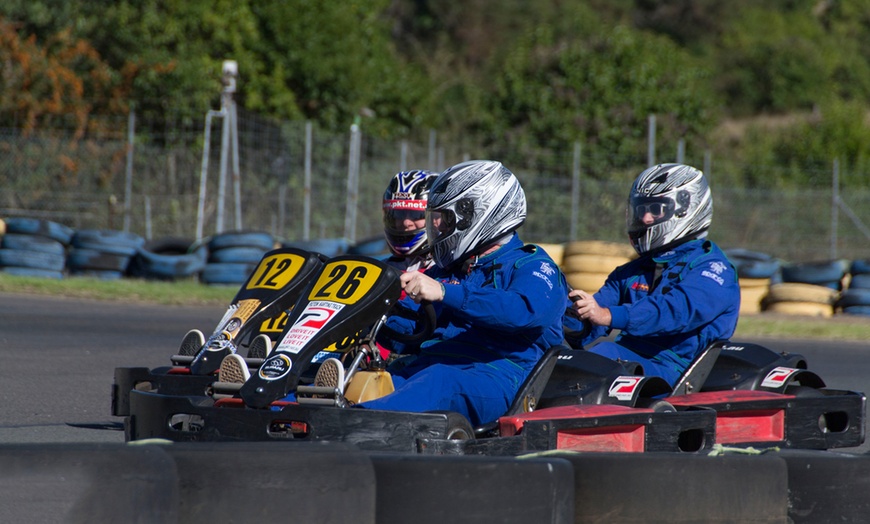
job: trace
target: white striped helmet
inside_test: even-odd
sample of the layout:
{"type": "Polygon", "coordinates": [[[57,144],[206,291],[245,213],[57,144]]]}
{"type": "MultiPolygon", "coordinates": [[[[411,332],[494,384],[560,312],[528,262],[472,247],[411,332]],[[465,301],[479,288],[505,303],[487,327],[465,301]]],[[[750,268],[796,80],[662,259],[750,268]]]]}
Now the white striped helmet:
{"type": "Polygon", "coordinates": [[[526,200],[522,187],[512,172],[496,161],[479,160],[466,162],[453,166],[440,174],[430,189],[426,220],[427,234],[436,264],[443,268],[462,261],[479,249],[485,247],[521,226],[526,218],[526,200]]]}
{"type": "Polygon", "coordinates": [[[713,209],[712,198],[708,183],[702,171],[690,166],[672,163],[656,165],[645,170],[639,175],[632,186],[628,201],[627,218],[627,229],[631,244],[639,255],[671,248],[683,242],[703,236],[711,224],[713,209]]]}

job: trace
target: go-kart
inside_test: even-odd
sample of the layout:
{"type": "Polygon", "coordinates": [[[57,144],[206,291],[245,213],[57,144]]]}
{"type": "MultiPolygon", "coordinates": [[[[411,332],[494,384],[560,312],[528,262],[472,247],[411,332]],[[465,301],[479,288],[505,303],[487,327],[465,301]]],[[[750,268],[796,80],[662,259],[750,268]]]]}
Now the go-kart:
{"type": "Polygon", "coordinates": [[[758,345],[719,342],[704,350],[673,388],[659,377],[644,376],[638,363],[614,361],[585,350],[561,345],[549,349],[527,378],[507,412],[494,423],[474,428],[459,413],[415,413],[336,407],[343,391],[311,385],[314,370],[325,358],[340,357],[347,368],[345,399],[358,403],[388,393],[393,386],[375,343],[379,332],[411,342],[428,337],[434,321],[431,306],[409,311],[400,304],[399,272],[376,260],[352,255],[329,259],[299,294],[272,352],[263,361],[246,360],[253,373],[245,384],[222,384],[213,380],[209,386],[194,393],[178,394],[163,386],[129,390],[129,415],[125,420],[126,438],[132,440],[158,437],[175,441],[326,440],[352,443],[362,449],[399,451],[415,453],[512,455],[556,449],[587,451],[659,451],[698,452],[711,449],[715,443],[739,446],[758,445],[815,449],[858,446],[863,440],[864,394],[826,389],[820,378],[806,369],[806,361],[798,355],[779,355],[758,345]],[[414,318],[419,327],[413,335],[402,335],[387,328],[386,317],[396,314],[414,318]],[[284,400],[293,392],[295,400],[284,400]]]}

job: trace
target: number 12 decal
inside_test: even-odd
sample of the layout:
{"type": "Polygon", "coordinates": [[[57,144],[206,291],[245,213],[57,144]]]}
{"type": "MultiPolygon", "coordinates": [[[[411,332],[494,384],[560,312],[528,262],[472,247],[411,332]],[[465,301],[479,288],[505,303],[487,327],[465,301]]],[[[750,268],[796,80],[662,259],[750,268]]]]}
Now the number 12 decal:
{"type": "Polygon", "coordinates": [[[370,291],[381,272],[380,268],[372,264],[358,261],[340,261],[328,263],[322,271],[310,295],[308,300],[328,300],[346,304],[351,304],[356,302],[370,291]]]}
{"type": "Polygon", "coordinates": [[[296,275],[302,267],[303,260],[301,256],[293,254],[285,254],[278,254],[264,258],[257,267],[246,288],[248,289],[261,288],[277,290],[286,286],[296,275]]]}

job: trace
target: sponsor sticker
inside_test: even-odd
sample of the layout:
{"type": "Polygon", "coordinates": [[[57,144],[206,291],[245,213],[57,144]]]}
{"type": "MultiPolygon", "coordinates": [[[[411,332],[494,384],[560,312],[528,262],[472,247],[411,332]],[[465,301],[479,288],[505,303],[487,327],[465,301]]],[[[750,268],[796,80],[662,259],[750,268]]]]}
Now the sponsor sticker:
{"type": "Polygon", "coordinates": [[[799,371],[798,369],[785,367],[776,367],[767,374],[761,384],[762,387],[776,388],[780,388],[787,382],[790,377],[799,371]]]}
{"type": "Polygon", "coordinates": [[[344,308],[344,304],[326,301],[313,301],[308,303],[303,311],[292,327],[285,334],[275,350],[295,354],[299,353],[312,338],[340,311],[344,308]]]}
{"type": "Polygon", "coordinates": [[[638,376],[619,376],[614,380],[609,389],[608,395],[622,401],[628,401],[632,399],[643,378],[638,376]]]}
{"type": "Polygon", "coordinates": [[[280,379],[286,376],[290,371],[292,367],[292,361],[287,355],[281,354],[274,354],[265,360],[259,369],[258,376],[265,380],[272,381],[280,379]]]}

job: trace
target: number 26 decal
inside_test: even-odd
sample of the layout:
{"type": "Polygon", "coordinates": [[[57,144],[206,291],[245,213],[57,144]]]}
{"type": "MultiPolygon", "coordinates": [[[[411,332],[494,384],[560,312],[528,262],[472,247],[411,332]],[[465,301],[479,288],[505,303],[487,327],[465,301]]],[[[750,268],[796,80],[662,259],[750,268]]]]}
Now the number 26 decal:
{"type": "Polygon", "coordinates": [[[380,268],[372,264],[356,261],[341,261],[327,264],[322,271],[319,278],[309,296],[309,300],[329,300],[346,304],[351,304],[356,302],[370,291],[381,272],[380,268]]]}

